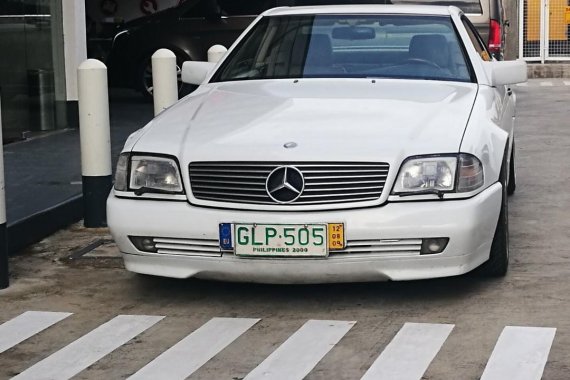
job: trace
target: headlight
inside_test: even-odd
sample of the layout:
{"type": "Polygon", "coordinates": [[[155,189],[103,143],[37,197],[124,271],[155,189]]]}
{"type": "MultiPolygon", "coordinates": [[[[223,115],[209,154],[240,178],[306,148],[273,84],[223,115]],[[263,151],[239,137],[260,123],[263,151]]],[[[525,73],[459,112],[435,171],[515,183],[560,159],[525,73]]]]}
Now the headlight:
{"type": "Polygon", "coordinates": [[[157,192],[182,193],[182,184],[177,164],[173,159],[160,157],[144,156],[133,156],[131,160],[131,170],[129,188],[132,190],[141,190],[145,192],[157,192]]]}
{"type": "Polygon", "coordinates": [[[118,162],[115,179],[115,190],[120,191],[133,191],[137,195],[141,195],[145,193],[179,194],[184,193],[177,162],[173,158],[144,155],[131,155],[127,153],[121,155],[118,162]]]}
{"type": "Polygon", "coordinates": [[[481,163],[476,157],[469,154],[460,154],[451,156],[430,156],[414,158],[406,160],[402,166],[393,189],[393,194],[400,195],[411,195],[425,193],[433,193],[441,196],[446,192],[471,192],[482,186],[484,182],[483,177],[483,168],[481,163]]]}

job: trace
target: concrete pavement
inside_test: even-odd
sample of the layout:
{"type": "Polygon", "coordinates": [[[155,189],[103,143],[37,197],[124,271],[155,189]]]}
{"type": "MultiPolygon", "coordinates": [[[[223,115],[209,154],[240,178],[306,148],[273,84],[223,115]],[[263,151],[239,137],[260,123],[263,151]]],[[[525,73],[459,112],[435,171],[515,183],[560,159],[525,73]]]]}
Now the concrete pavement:
{"type": "Polygon", "coordinates": [[[127,378],[149,365],[139,376],[159,367],[177,371],[194,379],[231,379],[258,378],[256,374],[270,373],[273,380],[287,367],[285,378],[328,379],[359,379],[369,371],[377,378],[396,378],[389,369],[409,374],[409,379],[525,379],[567,380],[570,376],[570,242],[568,210],[570,202],[567,154],[570,143],[570,129],[567,118],[570,87],[560,83],[548,87],[534,81],[514,89],[518,97],[517,160],[517,192],[510,198],[511,266],[507,277],[500,279],[482,279],[471,276],[415,282],[298,286],[271,286],[154,278],[125,273],[104,230],[88,231],[76,225],[37,244],[26,254],[10,259],[13,271],[12,287],[0,292],[0,324],[19,317],[27,311],[47,311],[74,314],[49,316],[65,318],[0,353],[0,379],[21,374],[21,378],[31,378],[39,372],[77,373],[77,379],[127,378]],[[81,360],[74,360],[74,352],[82,353],[81,360]],[[108,336],[108,325],[118,333],[108,336]]]}

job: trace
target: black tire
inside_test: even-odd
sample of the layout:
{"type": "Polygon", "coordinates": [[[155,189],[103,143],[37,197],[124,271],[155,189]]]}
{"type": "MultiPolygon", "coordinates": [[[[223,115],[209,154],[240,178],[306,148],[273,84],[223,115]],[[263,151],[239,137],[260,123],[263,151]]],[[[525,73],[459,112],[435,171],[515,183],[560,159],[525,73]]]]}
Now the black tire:
{"type": "Polygon", "coordinates": [[[513,143],[509,167],[509,175],[507,187],[507,194],[510,195],[514,194],[516,189],[516,178],[515,157],[515,144],[513,140],[513,143]]]}
{"type": "MultiPolygon", "coordinates": [[[[143,58],[138,66],[135,86],[137,91],[139,91],[146,101],[153,101],[152,86],[152,74],[151,57],[143,58]]],[[[188,94],[189,92],[187,87],[181,80],[181,68],[184,61],[189,60],[177,55],[177,63],[178,85],[179,98],[188,94]]]]}
{"type": "Polygon", "coordinates": [[[504,178],[507,174],[501,174],[502,180],[503,191],[501,209],[491,247],[489,259],[479,267],[476,271],[477,274],[484,277],[501,277],[505,276],[508,270],[509,260],[509,246],[508,205],[507,186],[504,178]]]}

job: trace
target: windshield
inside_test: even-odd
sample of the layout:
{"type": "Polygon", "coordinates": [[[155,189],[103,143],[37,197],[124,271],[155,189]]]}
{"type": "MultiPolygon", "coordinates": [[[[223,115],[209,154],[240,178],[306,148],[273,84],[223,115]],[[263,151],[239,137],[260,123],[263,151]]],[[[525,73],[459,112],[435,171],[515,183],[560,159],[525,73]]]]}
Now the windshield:
{"type": "Polygon", "coordinates": [[[470,82],[471,78],[465,57],[450,17],[440,16],[393,15],[303,15],[299,16],[274,16],[261,19],[224,62],[213,78],[212,82],[243,80],[292,78],[399,78],[455,81],[470,82]]]}

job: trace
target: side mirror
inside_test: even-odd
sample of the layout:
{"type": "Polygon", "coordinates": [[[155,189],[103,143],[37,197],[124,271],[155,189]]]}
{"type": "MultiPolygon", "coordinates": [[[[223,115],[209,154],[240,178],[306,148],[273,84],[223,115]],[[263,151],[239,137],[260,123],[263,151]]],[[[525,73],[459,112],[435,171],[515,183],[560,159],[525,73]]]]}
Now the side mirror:
{"type": "Polygon", "coordinates": [[[215,63],[208,62],[194,61],[187,61],[183,63],[182,68],[181,76],[182,82],[195,85],[201,85],[214,67],[215,63]]]}
{"type": "Polygon", "coordinates": [[[523,60],[515,60],[513,61],[500,61],[484,62],[484,67],[491,85],[492,86],[508,85],[513,84],[527,82],[527,63],[523,60]]]}

